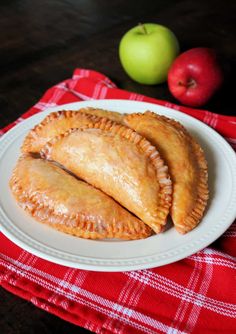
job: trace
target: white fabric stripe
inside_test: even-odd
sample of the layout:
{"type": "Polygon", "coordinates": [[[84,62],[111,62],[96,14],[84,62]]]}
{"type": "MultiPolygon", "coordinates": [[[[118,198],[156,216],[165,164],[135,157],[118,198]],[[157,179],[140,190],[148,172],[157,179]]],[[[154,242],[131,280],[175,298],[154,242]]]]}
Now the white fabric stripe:
{"type": "MultiPolygon", "coordinates": [[[[17,260],[20,264],[20,262],[26,260],[26,258],[28,255],[28,253],[26,251],[22,250],[19,255],[17,259],[17,260]]],[[[10,271],[8,272],[3,277],[3,279],[7,281],[11,281],[9,282],[13,285],[15,285],[15,280],[14,278],[14,282],[12,278],[10,280],[10,276],[11,272],[10,271]]],[[[9,267],[7,264],[7,268],[9,267]]],[[[1,257],[1,253],[0,255],[1,257]]]]}
{"type": "MultiPolygon", "coordinates": [[[[152,271],[142,270],[143,271],[125,272],[124,275],[132,275],[133,278],[142,281],[145,285],[147,281],[147,275],[150,280],[148,285],[156,289],[158,289],[176,297],[181,299],[181,297],[186,289],[180,285],[160,275],[153,273],[152,271]],[[141,280],[140,277],[140,272],[142,272],[141,280]],[[156,280],[158,284],[153,284],[156,280]]],[[[213,311],[228,316],[236,316],[236,312],[234,304],[227,303],[204,296],[205,300],[204,307],[213,311]],[[232,311],[227,309],[227,308],[232,309],[232,311]],[[220,305],[222,307],[216,307],[220,305]]],[[[23,264],[6,256],[1,257],[8,259],[8,262],[10,262],[22,269],[30,271],[30,273],[36,272],[38,276],[42,276],[47,278],[49,280],[54,282],[58,282],[58,279],[51,275],[45,273],[23,264]]],[[[191,300],[191,302],[198,304],[204,298],[201,295],[192,291],[187,291],[186,296],[187,294],[187,299],[191,300]]],[[[73,285],[69,287],[71,290],[74,286],[73,285]]],[[[77,289],[77,287],[74,288],[77,289]]]]}
{"type": "Polygon", "coordinates": [[[174,109],[179,111],[180,110],[180,106],[178,105],[173,105],[173,107],[174,109]]]}
{"type": "Polygon", "coordinates": [[[65,93],[64,91],[57,89],[56,88],[48,101],[48,103],[57,103],[59,100],[65,93]]]}
{"type": "Polygon", "coordinates": [[[229,231],[227,232],[226,232],[222,235],[225,237],[236,237],[236,231],[229,231]]]}
{"type": "Polygon", "coordinates": [[[15,123],[19,123],[25,119],[21,117],[19,117],[15,122],[15,123]]]}
{"type": "MultiPolygon", "coordinates": [[[[141,285],[139,281],[137,285],[137,281],[132,279],[133,278],[128,278],[125,285],[121,291],[119,296],[117,302],[122,305],[127,305],[132,308],[128,308],[129,312],[127,314],[127,308],[121,307],[120,306],[119,312],[122,312],[126,318],[129,318],[132,314],[133,310],[133,307],[137,305],[140,297],[145,287],[146,286],[142,284],[141,285]]],[[[104,327],[106,326],[106,328],[112,330],[114,327],[113,322],[115,321],[111,320],[110,322],[108,318],[107,325],[105,322],[104,327]]],[[[124,332],[124,326],[118,329],[117,334],[120,333],[124,332]]]]}
{"type": "Polygon", "coordinates": [[[205,123],[209,124],[210,120],[211,116],[210,118],[210,113],[207,111],[206,110],[205,115],[203,121],[205,123]]]}
{"type": "Polygon", "coordinates": [[[31,302],[32,303],[36,306],[38,307],[38,299],[36,297],[32,296],[30,300],[31,302]]]}
{"type": "Polygon", "coordinates": [[[135,93],[131,93],[130,98],[129,96],[129,100],[135,100],[136,98],[136,94],[135,93]]]}
{"type": "MultiPolygon", "coordinates": [[[[63,281],[59,281],[59,285],[63,287],[64,290],[72,285],[70,282],[71,281],[72,281],[73,276],[76,275],[75,282],[72,284],[82,286],[86,278],[88,273],[87,271],[83,271],[78,275],[73,269],[69,269],[66,274],[64,278],[64,283],[63,281]]],[[[68,310],[69,304],[67,301],[64,301],[64,304],[61,306],[65,309],[68,310]]]]}
{"type": "Polygon", "coordinates": [[[144,97],[145,96],[139,95],[137,95],[137,101],[143,101],[144,97]]]}
{"type": "Polygon", "coordinates": [[[84,77],[80,74],[75,74],[77,75],[73,75],[73,80],[77,80],[82,78],[84,77]]]}
{"type": "MultiPolygon", "coordinates": [[[[163,277],[155,274],[156,278],[150,273],[151,277],[152,278],[149,285],[152,285],[152,281],[156,279],[162,283],[169,285],[171,287],[175,286],[175,288],[177,288],[180,293],[174,291],[174,293],[169,293],[180,299],[185,290],[186,289],[176,283],[163,277]]],[[[17,265],[25,270],[29,270],[33,272],[36,272],[37,275],[42,276],[46,278],[51,281],[58,283],[58,279],[53,276],[50,275],[25,265],[24,265],[16,260],[12,260],[12,259],[6,256],[2,256],[5,258],[10,262],[11,262],[17,265]]],[[[233,304],[225,303],[221,301],[213,300],[211,300],[213,299],[208,297],[207,300],[212,303],[214,308],[214,304],[218,305],[222,305],[222,307],[228,307],[233,309],[233,311],[235,307],[233,304]]],[[[188,298],[192,298],[193,296],[193,301],[199,299],[201,300],[201,295],[197,295],[197,294],[189,290],[188,294],[188,298]]],[[[146,284],[147,279],[144,275],[141,281],[146,284]]],[[[130,272],[133,273],[139,273],[137,272],[130,272]]],[[[73,286],[70,286],[71,290],[73,286]]],[[[145,272],[147,271],[143,271],[141,272],[145,272]]],[[[126,275],[129,273],[125,273],[126,275]]],[[[227,257],[231,258],[230,256],[227,257]]],[[[135,279],[137,279],[136,276],[135,279]]],[[[168,289],[167,292],[168,294],[168,289]]]]}
{"type": "MultiPolygon", "coordinates": [[[[36,257],[29,253],[25,251],[22,252],[25,253],[19,256],[20,261],[24,261],[24,263],[27,263],[25,264],[31,267],[33,267],[37,261],[37,257],[36,257]]],[[[15,280],[15,283],[16,285],[19,278],[18,276],[15,280]]]]}
{"type": "MultiPolygon", "coordinates": [[[[189,302],[186,302],[185,299],[185,295],[183,295],[182,299],[177,309],[175,316],[171,325],[174,326],[178,326],[178,324],[181,325],[184,318],[189,307],[189,302]]],[[[197,284],[200,276],[200,274],[201,266],[199,269],[199,265],[198,263],[194,263],[194,270],[193,270],[189,280],[188,282],[187,289],[195,290],[197,284]]],[[[173,332],[171,331],[167,333],[169,334],[173,334],[173,332]]]]}
{"type": "MultiPolygon", "coordinates": [[[[74,272],[71,268],[67,268],[69,269],[65,272],[64,278],[63,276],[63,280],[60,281],[59,285],[64,289],[66,289],[68,287],[70,280],[73,275],[73,271],[74,272]],[[67,280],[69,281],[66,281],[67,280]]],[[[51,303],[56,304],[58,297],[58,293],[54,292],[54,294],[53,292],[48,300],[51,303]]]]}
{"type": "MultiPolygon", "coordinates": [[[[120,293],[117,300],[118,304],[115,303],[113,308],[114,308],[115,312],[116,310],[120,312],[124,311],[123,312],[123,315],[125,310],[123,307],[124,310],[122,310],[122,306],[120,306],[126,304],[127,299],[127,294],[129,285],[132,290],[132,282],[134,285],[135,281],[130,278],[126,281],[126,283],[123,288],[120,292],[120,293]],[[120,305],[120,302],[122,304],[120,305]],[[130,285],[131,283],[131,287],[130,285]]],[[[108,320],[104,323],[103,327],[107,329],[112,330],[114,327],[114,319],[106,319],[108,320]]]]}
{"type": "Polygon", "coordinates": [[[85,321],[84,327],[89,330],[93,332],[95,332],[96,328],[97,330],[97,325],[96,325],[89,320],[86,322],[85,321]]]}
{"type": "MultiPolygon", "coordinates": [[[[158,274],[154,274],[153,272],[144,270],[147,276],[151,276],[149,286],[171,295],[177,298],[182,299],[186,290],[186,296],[185,300],[193,303],[197,305],[200,305],[202,301],[205,297],[200,294],[185,288],[177,283],[162,276],[158,274]]],[[[204,307],[213,311],[230,317],[236,315],[235,304],[226,303],[218,300],[215,300],[209,297],[206,297],[206,304],[204,302],[204,307]]],[[[124,273],[127,275],[132,275],[135,279],[139,279],[138,275],[138,271],[136,272],[124,273]]],[[[146,284],[145,278],[142,283],[146,284]]]]}
{"type": "Polygon", "coordinates": [[[136,95],[134,97],[136,101],[139,101],[139,97],[140,98],[138,94],[134,94],[136,95]]]}
{"type": "MultiPolygon", "coordinates": [[[[69,299],[70,300],[76,301],[83,300],[79,296],[73,293],[73,292],[80,293],[81,296],[89,298],[90,293],[95,298],[91,298],[92,302],[97,302],[99,305],[99,301],[100,297],[88,291],[74,285],[74,289],[71,288],[66,291],[63,290],[63,288],[60,288],[48,282],[46,282],[42,279],[33,275],[31,271],[26,273],[18,269],[11,265],[9,265],[8,268],[20,275],[22,277],[28,277],[32,280],[31,281],[37,284],[40,284],[45,288],[53,292],[56,292],[61,295],[69,299]]],[[[100,304],[104,307],[111,308],[111,310],[114,303],[110,301],[103,298],[101,298],[101,302],[100,304]]]]}
{"type": "Polygon", "coordinates": [[[76,86],[78,82],[77,80],[73,80],[70,84],[70,88],[68,88],[68,92],[70,89],[74,89],[76,86]]]}
{"type": "Polygon", "coordinates": [[[220,257],[228,259],[234,262],[236,261],[236,258],[227,254],[222,252],[215,249],[214,250],[209,247],[201,251],[202,252],[206,254],[222,256],[220,257]]]}
{"type": "Polygon", "coordinates": [[[25,251],[22,251],[17,260],[19,263],[24,262],[27,266],[31,267],[31,263],[34,264],[37,260],[38,259],[31,254],[25,251]],[[34,261],[31,260],[35,259],[34,260],[34,261]]]}
{"type": "Polygon", "coordinates": [[[56,103],[57,103],[62,96],[65,95],[65,92],[61,90],[59,90],[58,89],[57,94],[56,93],[53,101],[56,103]]]}
{"type": "Polygon", "coordinates": [[[65,91],[66,93],[68,90],[68,88],[65,83],[60,83],[55,86],[53,87],[56,87],[60,89],[65,91]]]}
{"type": "Polygon", "coordinates": [[[217,259],[209,257],[204,258],[192,256],[189,259],[200,262],[205,263],[209,263],[209,264],[213,263],[214,265],[223,266],[234,269],[236,269],[236,265],[226,260],[222,259],[217,259]]]}
{"type": "Polygon", "coordinates": [[[97,99],[100,91],[100,84],[96,84],[94,88],[93,95],[92,94],[92,99],[97,99]]]}
{"type": "Polygon", "coordinates": [[[105,78],[103,82],[110,88],[117,88],[117,86],[107,78],[105,78]]]}
{"type": "MultiPolygon", "coordinates": [[[[35,268],[31,268],[31,267],[22,263],[20,262],[22,261],[15,260],[5,255],[1,254],[0,253],[0,258],[2,258],[9,262],[13,265],[20,268],[21,269],[23,269],[27,271],[33,271],[31,272],[41,277],[43,277],[47,279],[56,284],[60,284],[59,283],[61,280],[56,277],[44,272],[40,270],[35,268]]],[[[28,253],[25,251],[23,251],[23,253],[28,253]]]]}
{"type": "Polygon", "coordinates": [[[173,104],[169,102],[166,102],[164,105],[169,108],[173,108],[173,104]]]}
{"type": "Polygon", "coordinates": [[[210,116],[209,125],[214,128],[216,127],[218,120],[218,116],[214,114],[211,114],[210,116]]]}
{"type": "Polygon", "coordinates": [[[41,110],[51,107],[57,106],[57,104],[53,102],[54,103],[39,102],[36,104],[35,104],[34,108],[36,108],[40,110],[41,110]]]}
{"type": "MultiPolygon", "coordinates": [[[[121,320],[119,315],[116,313],[112,311],[110,312],[111,311],[104,309],[102,306],[94,305],[95,304],[91,301],[83,300],[82,298],[78,298],[77,302],[83,305],[85,305],[89,307],[89,308],[104,314],[107,316],[113,317],[116,320],[121,320]]],[[[153,334],[157,334],[157,331],[155,330],[147,329],[147,327],[146,326],[139,323],[137,323],[132,320],[131,319],[128,323],[126,320],[127,319],[122,319],[126,324],[144,332],[144,333],[153,334]]],[[[49,311],[49,306],[44,303],[40,303],[40,306],[49,311]]],[[[162,331],[162,327],[161,325],[158,329],[165,333],[165,326],[162,331]]],[[[182,332],[178,332],[178,334],[188,334],[183,332],[182,332]]]]}
{"type": "MultiPolygon", "coordinates": [[[[146,325],[153,327],[155,329],[161,330],[165,333],[169,330],[169,326],[166,325],[156,320],[137,311],[132,312],[132,319],[130,318],[128,319],[124,318],[122,313],[120,313],[118,307],[116,307],[116,311],[114,313],[114,305],[115,303],[102,297],[92,293],[84,289],[74,286],[74,292],[78,293],[82,296],[88,299],[84,299],[77,295],[71,293],[72,289],[65,291],[55,286],[48,282],[46,282],[39,278],[34,276],[31,271],[26,273],[21,271],[17,269],[13,266],[9,265],[10,269],[23,277],[29,277],[35,284],[40,284],[45,287],[52,292],[56,292],[64,297],[82,304],[83,305],[87,305],[91,307],[96,310],[100,310],[101,312],[120,320],[134,327],[142,330],[147,333],[157,333],[154,331],[152,331],[144,326],[134,321],[142,321],[146,325]]],[[[177,332],[180,334],[185,334],[187,333],[181,332],[177,332]]],[[[127,314],[129,309],[127,309],[126,312],[127,314]]]]}
{"type": "Polygon", "coordinates": [[[58,92],[58,90],[54,89],[53,93],[47,103],[55,103],[55,97],[57,96],[58,92]]]}
{"type": "Polygon", "coordinates": [[[215,121],[214,128],[216,128],[219,120],[219,115],[217,114],[215,114],[215,121]]]}
{"type": "Polygon", "coordinates": [[[81,93],[79,93],[71,89],[70,92],[76,96],[80,98],[81,98],[81,99],[86,101],[87,100],[94,100],[94,98],[92,97],[90,97],[81,93]]]}
{"type": "Polygon", "coordinates": [[[80,72],[83,78],[85,75],[85,70],[83,69],[81,69],[80,72]]]}
{"type": "MultiPolygon", "coordinates": [[[[210,253],[211,249],[207,252],[203,252],[192,255],[188,257],[188,259],[197,261],[201,261],[204,262],[209,260],[210,261],[214,264],[219,264],[221,263],[226,266],[235,268],[236,263],[236,259],[232,257],[230,258],[225,258],[221,255],[219,254],[212,256],[210,253]]],[[[215,251],[214,252],[215,254],[215,251]]]]}
{"type": "Polygon", "coordinates": [[[83,75],[84,77],[88,77],[90,75],[90,71],[85,69],[83,69],[83,75]]]}
{"type": "Polygon", "coordinates": [[[86,78],[90,76],[90,74],[89,70],[80,70],[80,74],[75,74],[73,75],[73,79],[77,79],[86,78]]]}
{"type": "MultiPolygon", "coordinates": [[[[188,316],[188,318],[186,321],[186,327],[183,329],[188,332],[190,328],[191,332],[193,331],[199,317],[200,311],[204,303],[204,301],[203,301],[201,306],[200,307],[195,305],[193,305],[192,309],[188,316]]],[[[205,274],[201,282],[201,287],[200,285],[199,293],[205,296],[209,288],[212,278],[213,271],[213,267],[212,263],[210,263],[205,271],[205,274]]]]}
{"type": "MultiPolygon", "coordinates": [[[[127,303],[133,308],[137,305],[140,299],[141,295],[143,292],[145,288],[145,285],[141,284],[137,285],[137,283],[136,281],[132,279],[133,290],[129,289],[128,292],[130,292],[126,294],[127,298],[124,298],[125,302],[129,302],[127,303]]],[[[127,316],[129,319],[132,315],[133,311],[131,308],[131,312],[127,314],[127,316]]],[[[120,333],[122,333],[122,330],[120,330],[120,333]]]]}
{"type": "Polygon", "coordinates": [[[105,86],[103,86],[100,93],[99,98],[100,99],[104,99],[106,97],[107,91],[107,87],[105,86]]]}
{"type": "Polygon", "coordinates": [[[139,95],[135,93],[132,93],[130,97],[131,100],[135,100],[138,101],[139,99],[139,95]]]}

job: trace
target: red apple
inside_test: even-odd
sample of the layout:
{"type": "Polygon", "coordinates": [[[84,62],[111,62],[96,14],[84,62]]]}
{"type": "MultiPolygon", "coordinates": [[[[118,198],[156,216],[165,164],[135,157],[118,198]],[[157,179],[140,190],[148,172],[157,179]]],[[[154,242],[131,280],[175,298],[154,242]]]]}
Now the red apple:
{"type": "Polygon", "coordinates": [[[216,53],[211,48],[193,48],[183,53],[175,59],[168,73],[168,83],[169,89],[173,96],[183,104],[195,107],[198,107],[203,105],[211,98],[221,85],[223,81],[223,73],[220,65],[217,60],[216,53]]]}

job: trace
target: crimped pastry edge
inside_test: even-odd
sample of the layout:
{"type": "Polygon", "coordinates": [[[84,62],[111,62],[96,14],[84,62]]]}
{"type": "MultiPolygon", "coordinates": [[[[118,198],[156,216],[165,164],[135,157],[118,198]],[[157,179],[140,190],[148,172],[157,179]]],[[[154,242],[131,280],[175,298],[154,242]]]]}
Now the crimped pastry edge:
{"type": "MultiPolygon", "coordinates": [[[[9,184],[13,194],[19,206],[23,208],[28,213],[39,222],[44,223],[56,229],[66,233],[80,237],[92,239],[115,238],[126,240],[133,240],[145,238],[151,236],[151,230],[147,225],[137,218],[137,222],[140,221],[139,225],[132,226],[132,224],[119,224],[123,227],[118,230],[115,222],[107,224],[103,232],[96,231],[96,224],[85,216],[79,213],[67,216],[55,213],[54,208],[49,205],[50,204],[40,202],[36,194],[25,193],[22,188],[21,180],[17,175],[17,171],[19,167],[18,161],[12,174],[9,184]],[[52,223],[46,218],[50,216],[55,221],[52,223]],[[43,220],[42,217],[46,217],[43,220]]],[[[31,156],[29,155],[23,155],[17,160],[19,161],[31,156]]],[[[67,172],[50,163],[54,167],[61,170],[63,174],[69,175],[67,172]]]]}
{"type": "Polygon", "coordinates": [[[105,109],[92,107],[85,107],[75,111],[85,113],[97,116],[103,118],[107,118],[115,122],[123,124],[123,119],[125,114],[124,113],[116,112],[118,111],[113,111],[105,109]],[[101,117],[100,113],[101,112],[107,114],[102,116],[101,117]],[[119,121],[118,119],[119,117],[119,121]]]}
{"type": "Polygon", "coordinates": [[[172,183],[170,177],[168,173],[168,168],[165,164],[156,148],[145,138],[140,135],[135,131],[123,125],[110,120],[106,118],[101,118],[98,122],[89,124],[80,128],[72,129],[68,130],[66,133],[59,135],[55,137],[44,146],[40,153],[42,157],[50,160],[50,152],[54,144],[61,139],[70,135],[72,132],[81,131],[88,129],[99,129],[103,131],[107,131],[114,134],[114,135],[118,135],[124,138],[138,146],[154,166],[156,170],[157,180],[160,187],[160,191],[157,195],[159,200],[156,214],[156,223],[149,226],[157,233],[162,231],[166,221],[169,211],[171,205],[172,197],[172,183]]]}
{"type": "Polygon", "coordinates": [[[26,136],[23,143],[21,147],[21,152],[24,153],[38,153],[38,152],[34,147],[33,143],[37,141],[37,137],[40,137],[40,133],[43,128],[49,124],[60,118],[64,118],[64,119],[76,117],[83,119],[87,119],[88,121],[95,122],[99,121],[99,119],[103,117],[101,117],[94,114],[86,113],[86,109],[87,111],[93,108],[80,108],[82,109],[74,110],[62,110],[54,112],[53,112],[48,115],[38,124],[32,129],[29,132],[26,136]]]}
{"type": "Polygon", "coordinates": [[[175,120],[162,115],[157,114],[151,111],[147,111],[144,113],[136,113],[125,115],[124,119],[125,125],[129,126],[125,121],[131,118],[136,117],[147,115],[159,120],[167,123],[175,128],[179,130],[179,134],[185,139],[189,142],[195,154],[199,169],[199,178],[197,188],[197,192],[196,205],[190,213],[186,218],[183,223],[179,224],[173,222],[176,229],[179,233],[184,234],[190,231],[197,226],[200,222],[202,218],[207,205],[207,202],[209,197],[208,182],[208,178],[207,163],[205,158],[204,153],[201,147],[197,142],[189,133],[185,127],[179,122],[175,120]]]}

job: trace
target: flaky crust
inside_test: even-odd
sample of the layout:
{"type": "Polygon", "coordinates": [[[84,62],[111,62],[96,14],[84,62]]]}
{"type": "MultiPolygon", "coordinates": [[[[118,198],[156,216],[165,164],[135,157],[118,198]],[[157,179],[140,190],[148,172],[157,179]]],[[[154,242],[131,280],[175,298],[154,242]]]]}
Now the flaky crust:
{"type": "Polygon", "coordinates": [[[123,124],[123,120],[124,114],[118,112],[110,111],[103,109],[88,107],[86,108],[82,108],[78,110],[80,112],[97,116],[104,118],[107,118],[118,123],[123,124]]]}
{"type": "Polygon", "coordinates": [[[171,198],[172,188],[168,170],[155,147],[151,145],[149,141],[131,129],[104,118],[95,123],[91,122],[80,129],[71,129],[66,133],[62,134],[48,142],[41,151],[41,156],[47,159],[56,161],[75,174],[90,183],[107,193],[149,225],[156,233],[160,232],[165,224],[171,203],[171,198]],[[102,168],[101,174],[99,167],[94,173],[91,168],[97,163],[102,168]],[[109,175],[110,170],[119,171],[116,175],[109,175]],[[126,179],[132,179],[132,183],[127,183],[126,179]],[[100,163],[100,156],[102,156],[102,163],[100,163]],[[91,145],[95,145],[92,151],[91,145]]]}
{"type": "Polygon", "coordinates": [[[171,209],[171,213],[172,219],[177,230],[181,233],[186,233],[198,225],[202,217],[207,204],[208,196],[209,198],[207,165],[202,148],[181,124],[174,120],[152,112],[148,111],[143,114],[132,114],[124,116],[124,123],[144,136],[148,139],[155,145],[162,155],[169,167],[169,171],[173,182],[173,201],[171,209]],[[160,134],[161,130],[164,134],[160,134]]]}
{"type": "Polygon", "coordinates": [[[71,128],[79,128],[87,124],[91,123],[95,123],[100,120],[100,117],[105,117],[114,121],[122,122],[123,116],[122,114],[115,112],[107,111],[102,109],[88,108],[82,108],[78,110],[63,110],[56,112],[52,112],[30,131],[26,137],[24,141],[21,149],[23,153],[39,153],[43,146],[54,137],[67,131],[71,128]]]}
{"type": "Polygon", "coordinates": [[[10,187],[19,205],[32,216],[37,220],[63,232],[80,237],[93,239],[110,238],[117,238],[129,240],[149,237],[152,231],[148,226],[127,211],[107,195],[84,182],[77,179],[52,163],[41,159],[35,159],[30,156],[22,156],[17,163],[10,181],[10,187]]]}

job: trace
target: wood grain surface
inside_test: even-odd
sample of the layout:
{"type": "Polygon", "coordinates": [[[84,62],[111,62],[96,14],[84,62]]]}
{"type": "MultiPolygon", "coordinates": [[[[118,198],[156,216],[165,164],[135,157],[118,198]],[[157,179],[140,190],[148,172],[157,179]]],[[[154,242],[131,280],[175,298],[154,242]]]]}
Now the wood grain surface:
{"type": "MultiPolygon", "coordinates": [[[[234,99],[235,99],[234,86],[236,50],[235,37],[235,21],[236,1],[208,0],[189,1],[159,0],[147,0],[143,1],[133,0],[126,1],[118,0],[39,0],[2,0],[0,6],[0,128],[6,125],[18,117],[38,100],[47,88],[71,76],[73,71],[77,67],[89,68],[102,72],[114,80],[121,88],[158,98],[176,102],[169,92],[166,84],[151,86],[140,85],[129,79],[122,69],[118,57],[118,47],[120,39],[126,31],[140,22],[154,22],[165,25],[173,30],[180,42],[181,52],[190,48],[202,46],[215,48],[222,58],[224,63],[227,76],[224,85],[220,91],[204,108],[222,114],[235,114],[234,99]]],[[[45,312],[1,289],[0,294],[0,333],[7,334],[89,333],[88,332],[45,312]]]]}

